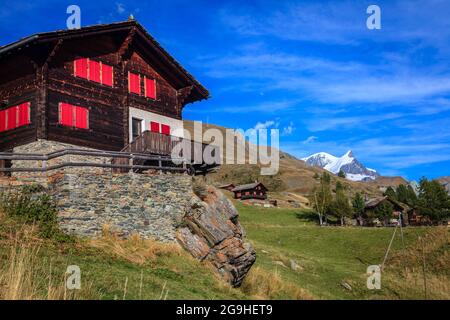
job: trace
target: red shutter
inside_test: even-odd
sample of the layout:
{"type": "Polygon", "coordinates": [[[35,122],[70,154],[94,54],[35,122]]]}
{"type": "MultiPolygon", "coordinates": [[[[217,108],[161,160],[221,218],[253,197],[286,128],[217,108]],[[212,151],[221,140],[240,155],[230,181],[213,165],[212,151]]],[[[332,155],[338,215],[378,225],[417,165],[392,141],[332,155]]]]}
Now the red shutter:
{"type": "Polygon", "coordinates": [[[102,83],[105,85],[112,87],[113,85],[113,67],[102,63],[102,83]]]}
{"type": "Polygon", "coordinates": [[[133,73],[130,72],[129,75],[129,91],[130,93],[134,93],[139,95],[141,94],[140,81],[140,75],[133,73]]]}
{"type": "Polygon", "coordinates": [[[88,129],[88,109],[76,106],[75,107],[75,127],[83,129],[88,129]]]}
{"type": "Polygon", "coordinates": [[[89,61],[89,79],[96,82],[101,83],[100,70],[100,63],[96,61],[90,60],[89,61]]]}
{"type": "Polygon", "coordinates": [[[0,113],[0,132],[6,131],[6,110],[1,110],[0,113]]]}
{"type": "Polygon", "coordinates": [[[18,114],[19,112],[18,119],[18,126],[24,126],[30,124],[30,103],[27,102],[20,105],[19,104],[19,109],[18,114]]]}
{"type": "Polygon", "coordinates": [[[154,79],[151,79],[145,78],[145,96],[152,99],[156,99],[156,84],[154,79]]]}
{"type": "Polygon", "coordinates": [[[6,110],[7,116],[7,130],[11,130],[16,128],[17,127],[17,123],[18,107],[16,106],[14,107],[12,107],[6,110]]]}
{"type": "Polygon", "coordinates": [[[86,58],[81,58],[74,61],[74,74],[75,76],[87,79],[88,77],[88,59],[86,58]]]}
{"type": "Polygon", "coordinates": [[[170,126],[162,124],[161,127],[161,133],[166,135],[170,135],[170,126]]]}
{"type": "Polygon", "coordinates": [[[158,122],[155,122],[151,121],[150,124],[150,128],[151,132],[161,133],[160,132],[160,126],[158,122]]]}
{"type": "Polygon", "coordinates": [[[59,123],[66,126],[70,126],[72,127],[74,123],[73,120],[73,106],[69,105],[71,104],[64,103],[60,103],[59,110],[59,123]]]}

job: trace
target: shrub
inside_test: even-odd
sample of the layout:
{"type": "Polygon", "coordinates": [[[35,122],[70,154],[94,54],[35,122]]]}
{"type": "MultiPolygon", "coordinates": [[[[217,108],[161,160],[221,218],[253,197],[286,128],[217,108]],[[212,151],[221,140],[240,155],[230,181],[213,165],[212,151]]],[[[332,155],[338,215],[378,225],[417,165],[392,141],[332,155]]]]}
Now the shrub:
{"type": "Polygon", "coordinates": [[[43,186],[33,185],[31,186],[25,186],[15,191],[4,192],[0,194],[0,207],[4,213],[8,216],[16,218],[27,224],[36,224],[39,226],[40,234],[43,238],[53,238],[60,241],[68,241],[70,237],[66,236],[59,230],[57,220],[57,210],[56,205],[50,196],[42,192],[44,191],[43,186]]]}

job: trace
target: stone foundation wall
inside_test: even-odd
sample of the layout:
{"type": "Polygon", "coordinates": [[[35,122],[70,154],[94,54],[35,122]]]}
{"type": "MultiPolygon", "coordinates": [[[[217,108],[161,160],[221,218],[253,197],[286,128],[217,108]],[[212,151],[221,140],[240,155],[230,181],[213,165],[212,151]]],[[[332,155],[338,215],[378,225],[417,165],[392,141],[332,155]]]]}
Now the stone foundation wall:
{"type": "MultiPolygon", "coordinates": [[[[42,173],[14,173],[11,179],[0,179],[0,189],[11,190],[25,184],[42,184],[47,188],[46,192],[56,201],[58,209],[58,222],[63,231],[80,236],[91,237],[99,236],[105,226],[124,237],[137,233],[144,238],[151,238],[165,242],[177,241],[197,259],[209,262],[223,279],[235,287],[240,286],[256,259],[256,253],[250,243],[245,240],[245,233],[238,220],[238,214],[231,201],[215,188],[208,188],[208,194],[203,202],[193,193],[192,178],[185,174],[137,174],[131,172],[127,174],[115,174],[109,169],[87,167],[77,168],[68,167],[63,169],[42,173]]],[[[73,146],[55,142],[41,140],[16,148],[14,152],[44,154],[73,146]]],[[[104,162],[104,158],[69,156],[69,160],[63,158],[48,161],[47,165],[53,165],[62,161],[83,162],[104,162]]],[[[13,167],[27,167],[40,166],[39,161],[14,161],[13,167]]]]}
{"type": "Polygon", "coordinates": [[[134,233],[146,238],[153,238],[160,241],[175,241],[175,230],[180,224],[193,196],[192,189],[192,178],[186,175],[176,174],[147,175],[143,174],[106,174],[96,173],[92,174],[66,173],[59,178],[55,177],[51,191],[53,198],[57,200],[59,211],[59,220],[61,228],[67,232],[82,236],[96,236],[101,234],[102,228],[106,225],[126,237],[134,233]]]}
{"type": "MultiPolygon", "coordinates": [[[[23,182],[32,182],[47,185],[48,178],[58,173],[80,173],[84,172],[89,173],[107,173],[111,171],[111,168],[81,167],[68,167],[46,172],[13,172],[11,176],[23,182]]],[[[59,151],[69,148],[73,148],[93,151],[96,150],[59,142],[44,140],[41,139],[34,142],[14,148],[13,153],[24,153],[28,154],[32,153],[45,155],[52,152],[59,151]]],[[[110,158],[88,156],[68,155],[45,161],[45,166],[49,167],[60,164],[64,162],[103,163],[112,163],[110,158]]],[[[44,165],[43,161],[15,160],[11,163],[13,168],[40,168],[44,165]]]]}
{"type": "MultiPolygon", "coordinates": [[[[189,208],[189,204],[193,196],[192,187],[192,178],[184,174],[159,173],[151,174],[142,174],[130,173],[114,174],[110,168],[81,167],[66,167],[64,168],[41,173],[23,172],[14,172],[8,183],[0,183],[0,187],[4,189],[9,188],[14,185],[33,184],[43,185],[57,202],[59,214],[59,222],[62,229],[67,232],[81,236],[98,236],[106,225],[121,235],[126,237],[134,233],[146,238],[152,238],[162,241],[175,241],[175,228],[181,223],[183,216],[189,208]]],[[[13,149],[15,153],[28,153],[45,154],[70,148],[93,150],[59,142],[43,140],[39,140],[13,149]]],[[[112,160],[108,158],[88,156],[68,155],[46,161],[45,166],[53,166],[63,162],[106,163],[112,160]]],[[[11,163],[14,168],[34,168],[42,167],[42,161],[27,161],[22,160],[11,163]]]]}

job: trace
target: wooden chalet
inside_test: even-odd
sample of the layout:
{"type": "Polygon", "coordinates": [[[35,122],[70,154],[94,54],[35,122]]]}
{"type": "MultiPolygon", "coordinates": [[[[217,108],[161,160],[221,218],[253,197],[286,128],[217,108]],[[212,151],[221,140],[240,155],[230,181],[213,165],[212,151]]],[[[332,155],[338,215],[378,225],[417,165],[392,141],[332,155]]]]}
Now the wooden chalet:
{"type": "Polygon", "coordinates": [[[243,200],[250,199],[257,199],[266,200],[267,198],[267,194],[265,193],[269,190],[260,182],[256,182],[254,183],[246,184],[237,186],[231,190],[234,194],[234,198],[243,200]]]}
{"type": "MultiPolygon", "coordinates": [[[[184,105],[209,98],[209,92],[190,74],[135,20],[87,27],[75,30],[66,30],[36,34],[0,48],[0,151],[11,151],[18,146],[42,139],[101,150],[140,152],[168,155],[174,143],[183,138],[182,112],[184,105]]],[[[8,165],[3,160],[0,165],[8,165]]]]}
{"type": "Polygon", "coordinates": [[[226,190],[231,191],[235,188],[235,185],[231,183],[229,184],[225,184],[218,187],[218,188],[226,190]]]}
{"type": "MultiPolygon", "coordinates": [[[[403,227],[404,226],[408,225],[408,213],[410,212],[411,208],[407,205],[398,201],[392,199],[387,196],[383,196],[368,200],[365,204],[365,216],[372,216],[377,207],[383,203],[387,202],[391,204],[393,209],[392,215],[394,219],[401,219],[403,227]]],[[[386,221],[383,223],[388,224],[388,222],[386,221]]]]}

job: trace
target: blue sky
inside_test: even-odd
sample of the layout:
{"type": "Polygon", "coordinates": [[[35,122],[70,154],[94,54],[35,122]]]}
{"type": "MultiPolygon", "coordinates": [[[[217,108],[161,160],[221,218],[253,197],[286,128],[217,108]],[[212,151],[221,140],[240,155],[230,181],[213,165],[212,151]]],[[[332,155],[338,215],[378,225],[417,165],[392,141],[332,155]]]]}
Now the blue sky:
{"type": "Polygon", "coordinates": [[[5,44],[34,33],[66,28],[66,7],[72,3],[81,6],[83,26],[125,20],[131,12],[143,26],[211,92],[212,99],[185,107],[184,117],[234,128],[268,127],[281,129],[281,149],[300,157],[323,150],[338,156],[351,149],[360,161],[384,175],[402,175],[409,179],[418,179],[422,176],[436,177],[450,174],[450,1],[420,1],[194,1],[124,1],[44,1],[0,1],[0,44],[5,44]],[[366,26],[366,8],[371,4],[380,5],[382,14],[382,30],[368,30],[366,26]]]}

